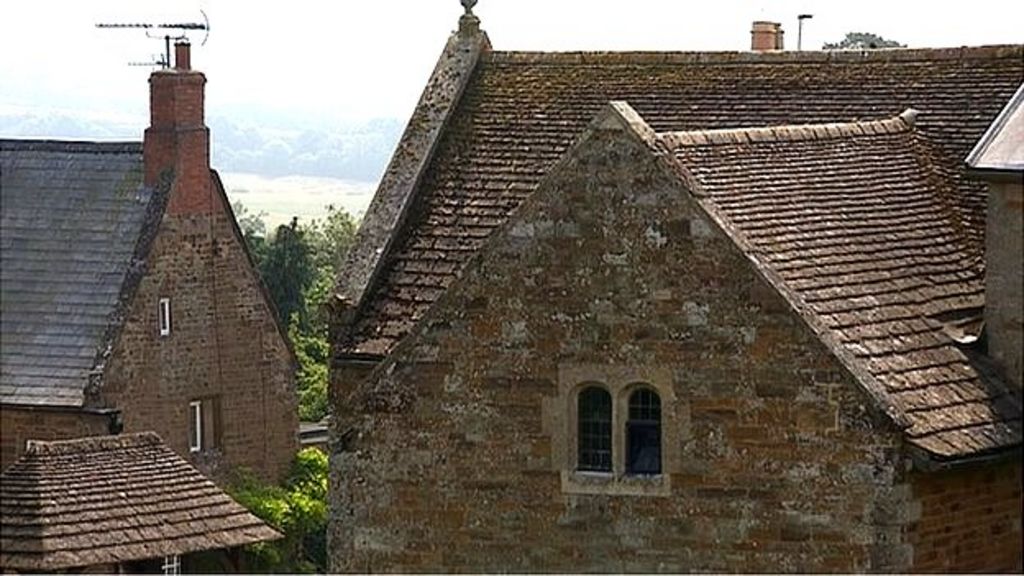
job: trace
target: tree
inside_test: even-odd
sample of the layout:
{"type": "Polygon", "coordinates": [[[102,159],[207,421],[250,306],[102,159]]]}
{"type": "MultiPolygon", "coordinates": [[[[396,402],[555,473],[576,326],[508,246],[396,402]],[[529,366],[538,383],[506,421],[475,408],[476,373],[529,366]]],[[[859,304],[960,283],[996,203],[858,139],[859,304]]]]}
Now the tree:
{"type": "Polygon", "coordinates": [[[893,40],[886,39],[873,33],[861,32],[848,32],[843,40],[835,43],[827,43],[823,45],[823,50],[840,50],[844,49],[855,50],[862,50],[884,48],[892,48],[907,47],[905,45],[893,40]]]}
{"type": "Polygon", "coordinates": [[[249,250],[258,267],[265,257],[266,245],[266,226],[263,219],[267,216],[267,212],[251,213],[246,206],[239,201],[235,201],[232,206],[235,217],[249,250]]]}
{"type": "Polygon", "coordinates": [[[313,220],[308,229],[314,254],[314,262],[318,269],[330,269],[332,278],[336,276],[344,262],[346,256],[354,241],[358,225],[356,219],[344,209],[339,209],[332,205],[327,205],[328,214],[323,221],[313,220]]]}
{"type": "Polygon", "coordinates": [[[246,567],[251,571],[306,573],[314,572],[326,573],[326,546],[328,461],[326,455],[317,448],[307,448],[300,451],[293,462],[288,479],[284,486],[264,485],[251,472],[244,470],[238,471],[228,490],[230,495],[255,515],[282,533],[286,538],[275,542],[250,545],[243,548],[246,567]]]}
{"type": "Polygon", "coordinates": [[[260,273],[277,308],[280,322],[285,326],[289,325],[293,315],[297,315],[301,328],[307,328],[309,316],[307,309],[306,294],[316,274],[312,259],[312,251],[306,237],[306,231],[299,226],[297,218],[293,218],[289,225],[280,225],[267,243],[265,256],[260,265],[260,273]]]}

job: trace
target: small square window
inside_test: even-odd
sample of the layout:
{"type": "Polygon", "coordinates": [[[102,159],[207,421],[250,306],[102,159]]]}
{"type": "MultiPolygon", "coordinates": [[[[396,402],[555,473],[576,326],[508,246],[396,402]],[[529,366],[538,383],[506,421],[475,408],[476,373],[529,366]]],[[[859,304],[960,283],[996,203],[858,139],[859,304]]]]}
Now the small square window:
{"type": "Polygon", "coordinates": [[[160,336],[168,336],[171,332],[171,319],[170,298],[159,298],[159,332],[160,336]]]}
{"type": "Polygon", "coordinates": [[[203,405],[201,401],[191,401],[189,404],[189,448],[190,452],[198,452],[202,450],[203,442],[203,405]]]}

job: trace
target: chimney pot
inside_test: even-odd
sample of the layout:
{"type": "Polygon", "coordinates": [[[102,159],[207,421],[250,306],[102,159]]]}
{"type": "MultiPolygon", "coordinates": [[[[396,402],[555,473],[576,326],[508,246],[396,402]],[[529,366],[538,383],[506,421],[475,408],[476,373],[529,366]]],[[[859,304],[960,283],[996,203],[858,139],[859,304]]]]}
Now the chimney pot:
{"type": "Polygon", "coordinates": [[[144,181],[147,185],[158,185],[163,174],[169,171],[173,176],[166,211],[167,215],[212,214],[221,208],[215,197],[210,174],[209,155],[209,131],[204,122],[204,97],[205,75],[190,69],[189,54],[190,45],[186,42],[176,42],[175,47],[175,67],[171,70],[157,70],[150,77],[150,90],[151,122],[145,132],[143,149],[144,181]]]}
{"type": "Polygon", "coordinates": [[[186,41],[179,41],[175,43],[175,61],[174,66],[176,70],[181,70],[186,71],[191,69],[190,64],[190,44],[186,41]]]}
{"type": "Polygon", "coordinates": [[[764,21],[754,21],[751,32],[751,47],[752,51],[782,50],[784,45],[783,40],[784,33],[780,23],[764,21]]]}

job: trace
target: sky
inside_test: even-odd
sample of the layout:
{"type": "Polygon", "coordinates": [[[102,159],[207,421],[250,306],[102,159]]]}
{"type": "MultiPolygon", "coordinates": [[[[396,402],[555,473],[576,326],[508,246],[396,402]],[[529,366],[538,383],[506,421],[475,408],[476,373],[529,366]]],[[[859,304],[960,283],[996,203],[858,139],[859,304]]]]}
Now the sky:
{"type": "MultiPolygon", "coordinates": [[[[192,65],[207,75],[207,115],[272,129],[308,127],[344,130],[347,125],[381,118],[407,120],[449,34],[455,29],[462,9],[458,0],[290,0],[283,2],[232,0],[35,0],[5,4],[0,22],[0,114],[59,114],[134,128],[140,137],[147,121],[149,67],[128,66],[128,62],[150,61],[163,50],[163,41],[147,38],[143,30],[96,29],[97,22],[161,22],[202,21],[204,11],[210,22],[209,37],[193,33],[192,65]]],[[[753,20],[773,20],[783,24],[787,50],[796,48],[798,13],[813,14],[804,24],[803,48],[817,49],[851,31],[870,31],[916,48],[1023,42],[1024,2],[1001,0],[942,1],[870,0],[713,0],[709,2],[666,0],[480,0],[474,10],[496,50],[740,50],[748,49],[753,20]]],[[[59,133],[18,134],[19,136],[67,137],[59,133]]],[[[60,131],[41,122],[39,132],[60,131]]]]}
{"type": "MultiPolygon", "coordinates": [[[[0,106],[49,107],[99,116],[141,116],[145,121],[148,67],[128,67],[128,61],[147,61],[162,51],[162,41],[147,39],[142,30],[96,30],[96,22],[202,21],[201,9],[208,15],[211,30],[204,46],[200,35],[194,34],[193,66],[208,74],[207,101],[209,113],[246,115],[269,112],[311,122],[409,116],[447,36],[456,26],[462,8],[457,0],[367,0],[261,2],[240,0],[88,0],[35,0],[6,6],[0,22],[0,106]]],[[[763,19],[780,21],[786,30],[787,48],[796,48],[796,14],[814,14],[804,27],[804,48],[819,48],[823,42],[840,40],[846,31],[871,31],[915,47],[1023,42],[1024,2],[1000,0],[945,1],[723,0],[696,2],[677,0],[480,0],[475,9],[496,50],[734,50],[748,48],[751,21],[763,19]]]]}

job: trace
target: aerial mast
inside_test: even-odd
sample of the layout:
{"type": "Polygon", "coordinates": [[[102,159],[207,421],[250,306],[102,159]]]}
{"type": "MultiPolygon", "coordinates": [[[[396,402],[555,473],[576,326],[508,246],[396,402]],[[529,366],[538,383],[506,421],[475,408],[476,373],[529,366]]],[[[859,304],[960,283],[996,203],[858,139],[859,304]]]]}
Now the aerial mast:
{"type": "Polygon", "coordinates": [[[203,17],[203,22],[155,23],[97,23],[95,27],[106,29],[142,29],[146,31],[146,37],[153,39],[163,39],[165,51],[163,56],[152,62],[130,63],[128,65],[141,65],[146,66],[157,65],[165,69],[171,67],[171,40],[188,40],[187,32],[200,30],[205,32],[201,45],[205,45],[209,35],[210,25],[205,12],[200,10],[203,17]],[[162,34],[158,33],[154,34],[150,31],[167,31],[162,34]],[[169,31],[178,31],[175,35],[169,31]]]}

